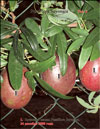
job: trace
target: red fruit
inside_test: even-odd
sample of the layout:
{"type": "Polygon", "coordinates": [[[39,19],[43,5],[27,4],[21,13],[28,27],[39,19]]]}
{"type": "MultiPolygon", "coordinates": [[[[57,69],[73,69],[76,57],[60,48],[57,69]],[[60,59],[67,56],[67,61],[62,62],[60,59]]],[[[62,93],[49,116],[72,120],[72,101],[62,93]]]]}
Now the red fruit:
{"type": "Polygon", "coordinates": [[[42,79],[45,81],[52,87],[57,91],[60,93],[65,95],[69,93],[72,89],[75,83],[76,75],[76,70],[75,65],[71,57],[69,55],[68,60],[67,71],[65,75],[63,77],[61,74],[60,69],[59,58],[60,57],[56,56],[56,64],[57,65],[53,66],[52,70],[49,69],[45,71],[42,75],[42,79]]]}
{"type": "Polygon", "coordinates": [[[12,88],[9,81],[8,76],[7,70],[5,69],[2,73],[3,79],[3,83],[1,85],[1,99],[4,104],[5,105],[9,108],[15,109],[19,109],[27,105],[31,98],[33,93],[32,89],[28,86],[27,79],[26,80],[24,73],[28,70],[25,68],[23,68],[23,73],[21,86],[20,88],[17,92],[17,97],[15,94],[15,90],[13,89],[12,88]]]}
{"type": "Polygon", "coordinates": [[[100,58],[99,58],[94,61],[88,61],[85,66],[84,66],[82,70],[80,70],[80,78],[82,83],[88,90],[93,91],[100,91],[100,58]]]}

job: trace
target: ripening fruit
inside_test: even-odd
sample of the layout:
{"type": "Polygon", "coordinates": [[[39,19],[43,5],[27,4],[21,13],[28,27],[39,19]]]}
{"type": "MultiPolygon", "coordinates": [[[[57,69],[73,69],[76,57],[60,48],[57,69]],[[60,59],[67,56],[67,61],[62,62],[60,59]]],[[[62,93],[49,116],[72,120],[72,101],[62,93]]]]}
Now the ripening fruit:
{"type": "Polygon", "coordinates": [[[19,109],[27,105],[31,98],[33,93],[32,89],[28,86],[28,83],[26,77],[25,79],[25,75],[24,75],[27,70],[26,68],[23,68],[23,73],[21,86],[19,90],[17,92],[17,94],[16,94],[14,89],[12,88],[8,78],[8,73],[6,69],[2,72],[3,79],[3,83],[1,85],[1,99],[4,105],[5,105],[9,108],[14,109],[19,109]]]}
{"type": "Polygon", "coordinates": [[[65,95],[69,93],[72,89],[75,83],[76,75],[76,70],[75,65],[71,57],[69,55],[68,60],[67,71],[65,75],[63,77],[61,74],[60,69],[59,58],[56,54],[56,65],[52,67],[52,70],[49,69],[42,73],[42,79],[47,82],[50,86],[60,93],[65,95]]]}
{"type": "Polygon", "coordinates": [[[84,66],[82,70],[80,70],[80,79],[82,83],[88,90],[93,91],[100,91],[100,57],[94,61],[88,61],[85,66],[84,66]]]}

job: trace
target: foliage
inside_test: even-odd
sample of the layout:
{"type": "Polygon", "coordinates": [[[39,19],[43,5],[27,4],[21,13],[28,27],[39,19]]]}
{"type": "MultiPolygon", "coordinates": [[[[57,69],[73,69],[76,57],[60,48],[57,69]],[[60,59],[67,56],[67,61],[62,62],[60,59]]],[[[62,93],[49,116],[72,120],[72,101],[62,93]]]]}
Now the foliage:
{"type": "MultiPolygon", "coordinates": [[[[2,16],[1,23],[1,45],[0,43],[1,49],[1,69],[7,66],[10,78],[10,82],[15,90],[20,88],[22,76],[22,67],[26,67],[29,69],[29,73],[26,74],[29,84],[35,89],[35,85],[34,81],[35,79],[42,84],[43,88],[55,96],[59,93],[54,92],[48,85],[48,89],[46,89],[47,84],[41,80],[42,79],[36,76],[37,75],[33,76],[34,74],[38,74],[50,68],[54,65],[55,58],[55,53],[57,53],[59,57],[60,61],[60,68],[62,76],[64,76],[67,70],[67,56],[75,53],[80,52],[79,59],[78,63],[79,69],[82,69],[89,59],[94,60],[100,57],[100,35],[99,37],[100,23],[99,17],[100,9],[99,11],[100,4],[96,1],[66,1],[65,5],[64,2],[50,1],[41,1],[41,3],[38,1],[34,1],[34,5],[36,4],[40,4],[40,9],[37,13],[41,16],[40,25],[37,21],[33,16],[32,18],[28,17],[19,25],[12,23],[14,21],[16,22],[16,18],[12,17],[13,21],[9,21],[9,15],[14,14],[18,8],[20,2],[16,0],[15,1],[9,0],[9,6],[8,10],[4,7],[1,8],[1,18],[2,16]],[[2,15],[3,12],[6,12],[6,15],[2,15]],[[32,78],[34,79],[32,82],[32,78]]],[[[62,98],[62,96],[57,95],[62,98]]],[[[68,98],[64,96],[66,99],[68,98]]],[[[97,101],[94,102],[97,103],[97,101]]]]}

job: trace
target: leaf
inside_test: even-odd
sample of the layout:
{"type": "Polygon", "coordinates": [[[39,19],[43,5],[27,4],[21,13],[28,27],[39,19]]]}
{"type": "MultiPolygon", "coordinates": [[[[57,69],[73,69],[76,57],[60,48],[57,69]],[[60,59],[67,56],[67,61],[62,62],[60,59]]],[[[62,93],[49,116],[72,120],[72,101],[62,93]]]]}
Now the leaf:
{"type": "Polygon", "coordinates": [[[68,9],[66,10],[67,9],[63,9],[55,8],[57,9],[52,9],[50,13],[48,13],[48,18],[50,21],[52,23],[56,25],[62,25],[69,24],[73,22],[78,20],[78,17],[75,15],[77,14],[75,14],[68,9]]]}
{"type": "Polygon", "coordinates": [[[95,114],[96,113],[98,112],[98,108],[95,108],[91,110],[87,110],[86,112],[95,114]]]}
{"type": "Polygon", "coordinates": [[[4,59],[2,57],[1,59],[0,62],[1,60],[0,68],[1,68],[7,65],[8,62],[4,59]]]}
{"type": "Polygon", "coordinates": [[[17,1],[17,0],[9,0],[10,9],[13,13],[18,6],[17,1]]]}
{"type": "Polygon", "coordinates": [[[10,38],[6,39],[2,39],[0,45],[1,46],[2,46],[9,43],[13,41],[13,38],[10,38]]]}
{"type": "Polygon", "coordinates": [[[44,14],[43,13],[41,23],[42,33],[44,34],[46,30],[47,30],[49,25],[49,21],[47,16],[48,15],[44,14]]]}
{"type": "Polygon", "coordinates": [[[99,16],[100,12],[99,8],[95,8],[97,9],[93,9],[89,11],[87,12],[89,13],[84,13],[83,19],[88,20],[98,19],[99,21],[99,16]]]}
{"type": "Polygon", "coordinates": [[[100,41],[96,43],[95,44],[93,47],[92,53],[90,59],[92,61],[93,61],[100,57],[100,41]]]}
{"type": "Polygon", "coordinates": [[[94,105],[99,106],[100,104],[100,95],[98,95],[94,100],[94,105]]]}
{"type": "Polygon", "coordinates": [[[84,107],[88,109],[93,109],[95,108],[91,105],[90,105],[82,99],[80,97],[76,96],[77,101],[84,107]]]}
{"type": "Polygon", "coordinates": [[[99,41],[99,28],[97,26],[87,37],[87,39],[86,39],[83,47],[85,48],[89,47],[93,45],[97,42],[99,41]]]}
{"type": "Polygon", "coordinates": [[[90,6],[94,8],[95,9],[100,7],[98,6],[100,6],[98,1],[88,0],[90,1],[87,0],[86,1],[90,6]]]}
{"type": "Polygon", "coordinates": [[[87,36],[89,34],[88,31],[84,30],[85,29],[75,28],[70,29],[77,34],[84,36],[87,36]]]}
{"type": "Polygon", "coordinates": [[[2,29],[1,27],[1,34],[0,32],[1,39],[3,39],[8,35],[12,35],[14,30],[16,29],[2,29]]]}
{"type": "Polygon", "coordinates": [[[43,35],[42,34],[40,30],[39,26],[35,21],[35,20],[31,18],[27,18],[26,20],[25,18],[25,23],[26,27],[30,30],[35,34],[39,35],[43,35]]]}
{"type": "Polygon", "coordinates": [[[91,92],[89,95],[88,99],[90,104],[93,105],[92,100],[96,92],[91,92]]]}
{"type": "Polygon", "coordinates": [[[19,62],[16,58],[14,54],[14,52],[13,47],[10,51],[9,59],[8,66],[8,70],[10,81],[11,84],[14,89],[15,90],[19,90],[21,85],[22,77],[22,75],[23,65],[20,63],[19,62]]]}
{"type": "Polygon", "coordinates": [[[31,30],[25,28],[21,28],[22,32],[25,36],[27,40],[33,51],[38,49],[39,46],[37,40],[35,36],[32,32],[33,31],[29,31],[31,30]]]}
{"type": "Polygon", "coordinates": [[[48,37],[54,36],[55,35],[61,32],[62,30],[62,28],[58,26],[54,26],[52,27],[47,31],[46,32],[45,36],[48,37]]]}
{"type": "Polygon", "coordinates": [[[63,77],[66,73],[67,69],[67,54],[65,52],[67,47],[66,46],[65,42],[66,38],[64,41],[64,37],[63,39],[64,35],[63,33],[59,33],[57,36],[57,43],[58,49],[58,53],[60,64],[60,70],[63,77]]]}
{"type": "Polygon", "coordinates": [[[81,10],[82,4],[83,6],[83,1],[77,0],[78,1],[75,0],[74,1],[81,10]]]}
{"type": "Polygon", "coordinates": [[[4,20],[0,19],[1,23],[1,26],[4,28],[13,28],[18,29],[18,25],[17,24],[13,24],[13,23],[6,20],[4,20]]]}
{"type": "Polygon", "coordinates": [[[62,94],[61,94],[53,89],[52,87],[43,80],[41,79],[35,74],[34,76],[36,79],[44,89],[53,95],[60,98],[65,99],[72,99],[74,98],[70,96],[66,96],[62,94]]]}
{"type": "Polygon", "coordinates": [[[52,57],[42,62],[37,62],[33,64],[30,64],[30,70],[31,70],[35,73],[41,73],[45,71],[49,68],[50,68],[54,65],[56,65],[55,62],[55,56],[52,57]]]}
{"type": "Polygon", "coordinates": [[[33,77],[33,75],[31,71],[29,71],[25,73],[26,78],[28,79],[28,83],[30,87],[30,89],[31,87],[34,93],[35,91],[35,86],[36,88],[35,83],[35,81],[33,77]]]}
{"type": "Polygon", "coordinates": [[[68,27],[64,28],[65,33],[73,40],[78,39],[76,38],[80,37],[69,28],[68,27]]]}
{"type": "Polygon", "coordinates": [[[27,67],[30,65],[23,59],[23,49],[21,45],[19,44],[18,43],[19,34],[18,29],[14,35],[13,44],[14,53],[16,57],[17,60],[22,64],[27,67]]]}
{"type": "Polygon", "coordinates": [[[83,48],[83,46],[80,54],[79,61],[78,63],[80,71],[83,67],[84,67],[88,60],[91,54],[92,50],[92,45],[91,47],[83,48]]]}
{"type": "Polygon", "coordinates": [[[83,43],[84,43],[85,37],[81,37],[77,39],[69,46],[67,53],[71,54],[73,52],[71,51],[75,51],[78,50],[83,43]]]}

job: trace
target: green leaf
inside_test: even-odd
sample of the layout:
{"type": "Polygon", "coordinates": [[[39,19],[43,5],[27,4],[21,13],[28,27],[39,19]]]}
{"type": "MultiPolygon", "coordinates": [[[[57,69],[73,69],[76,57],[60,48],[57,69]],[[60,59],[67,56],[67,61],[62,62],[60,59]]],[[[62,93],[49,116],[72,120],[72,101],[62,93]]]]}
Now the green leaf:
{"type": "Polygon", "coordinates": [[[31,87],[34,93],[35,91],[35,86],[36,88],[35,83],[35,81],[33,77],[33,75],[31,71],[29,71],[25,73],[26,78],[28,79],[28,83],[30,87],[30,89],[31,87]]]}
{"type": "Polygon", "coordinates": [[[94,104],[95,106],[99,106],[100,104],[100,95],[98,95],[94,100],[94,104]]]}
{"type": "MultiPolygon", "coordinates": [[[[2,82],[3,84],[3,78],[1,74],[0,77],[0,86],[2,82]]],[[[2,87],[0,87],[0,88],[1,88],[2,87]]]]}
{"type": "Polygon", "coordinates": [[[50,68],[54,65],[56,65],[55,62],[55,56],[52,57],[42,62],[37,62],[33,64],[30,64],[30,70],[31,70],[35,73],[41,73],[45,71],[49,68],[50,68]]]}
{"type": "Polygon", "coordinates": [[[28,19],[25,19],[25,23],[26,27],[30,30],[35,34],[39,35],[43,35],[42,34],[38,24],[36,23],[34,19],[30,18],[26,18],[28,19]]]}
{"type": "Polygon", "coordinates": [[[1,34],[0,32],[1,39],[3,39],[8,35],[12,35],[13,33],[12,32],[16,29],[5,29],[1,28],[1,34]]]}
{"type": "Polygon", "coordinates": [[[57,26],[53,26],[47,31],[46,31],[45,35],[46,37],[50,37],[55,35],[59,33],[63,30],[61,27],[57,26]]]}
{"type": "Polygon", "coordinates": [[[83,47],[85,48],[89,47],[93,45],[97,42],[98,42],[100,37],[99,36],[99,28],[97,26],[87,37],[87,39],[86,39],[83,47]]]}
{"type": "Polygon", "coordinates": [[[85,37],[81,37],[77,39],[69,46],[67,53],[71,54],[72,52],[78,50],[83,43],[84,43],[85,37]]]}
{"type": "Polygon", "coordinates": [[[88,31],[84,30],[85,29],[75,28],[70,29],[75,33],[83,36],[87,36],[89,34],[88,31]]]}
{"type": "Polygon", "coordinates": [[[98,108],[95,108],[91,110],[87,110],[86,112],[95,114],[96,113],[98,112],[98,108]]]}
{"type": "Polygon", "coordinates": [[[79,15],[78,10],[79,10],[79,6],[78,8],[77,5],[73,2],[75,1],[68,0],[68,7],[70,11],[78,15],[79,15]]]}
{"type": "Polygon", "coordinates": [[[6,39],[2,39],[0,45],[1,46],[2,46],[9,43],[13,41],[13,38],[10,38],[6,39]]]}
{"type": "Polygon", "coordinates": [[[47,16],[48,15],[44,14],[43,13],[41,23],[42,33],[44,34],[46,30],[47,30],[49,25],[49,21],[47,16]]]}
{"type": "Polygon", "coordinates": [[[80,37],[69,28],[68,27],[64,28],[65,33],[73,40],[78,39],[76,38],[80,37]]]}
{"type": "Polygon", "coordinates": [[[71,99],[74,98],[70,96],[66,96],[62,94],[61,94],[53,89],[52,87],[43,80],[36,75],[33,76],[36,78],[36,79],[44,89],[53,95],[60,98],[65,99],[71,99]]]}
{"type": "Polygon", "coordinates": [[[22,32],[25,36],[27,40],[29,43],[29,44],[31,47],[33,51],[38,49],[39,46],[35,35],[31,32],[33,31],[29,31],[31,30],[25,28],[21,28],[22,32]]]}
{"type": "Polygon", "coordinates": [[[23,65],[20,63],[19,62],[16,58],[14,54],[14,52],[13,47],[10,51],[9,57],[8,68],[9,75],[10,81],[11,84],[14,89],[15,90],[19,90],[21,85],[22,77],[22,75],[23,65]]]}
{"type": "Polygon", "coordinates": [[[93,47],[92,53],[90,59],[92,61],[93,61],[100,57],[100,41],[96,43],[95,44],[93,47]]]}
{"type": "Polygon", "coordinates": [[[94,9],[99,8],[100,5],[98,1],[94,0],[96,1],[90,0],[86,0],[86,1],[90,6],[94,8],[94,9]]]}
{"type": "Polygon", "coordinates": [[[100,12],[99,8],[95,8],[97,9],[93,9],[89,11],[87,12],[89,13],[84,13],[83,19],[88,20],[98,19],[99,21],[99,16],[100,12]]]}
{"type": "Polygon", "coordinates": [[[13,28],[18,29],[18,28],[17,24],[13,24],[13,23],[6,20],[4,20],[0,19],[1,23],[1,26],[4,28],[13,28]]]}
{"type": "Polygon", "coordinates": [[[92,45],[91,47],[83,48],[83,46],[80,54],[79,61],[78,63],[80,71],[83,67],[84,67],[88,60],[91,54],[92,50],[92,45]]]}
{"type": "Polygon", "coordinates": [[[17,7],[18,7],[17,0],[9,0],[10,10],[10,11],[14,12],[17,7]]]}
{"type": "Polygon", "coordinates": [[[91,92],[89,95],[88,99],[90,104],[93,105],[92,100],[96,92],[91,92]]]}
{"type": "Polygon", "coordinates": [[[58,49],[58,53],[60,64],[60,68],[62,76],[64,76],[66,74],[67,68],[67,54],[65,53],[66,51],[66,47],[67,49],[66,44],[66,42],[65,44],[66,39],[63,33],[59,33],[57,36],[57,43],[58,49]],[[64,39],[65,39],[65,40],[64,40],[64,39]]]}
{"type": "Polygon", "coordinates": [[[77,101],[84,107],[88,109],[94,109],[94,107],[86,102],[82,99],[80,97],[76,96],[77,101]]]}
{"type": "Polygon", "coordinates": [[[82,5],[83,5],[82,1],[78,0],[74,0],[74,1],[79,8],[81,9],[82,5]]]}
{"type": "Polygon", "coordinates": [[[19,34],[18,29],[14,35],[13,44],[14,53],[16,57],[17,60],[22,64],[27,67],[30,65],[23,59],[23,49],[20,43],[19,45],[18,42],[19,34]]]}
{"type": "Polygon", "coordinates": [[[47,44],[43,41],[43,37],[41,36],[36,35],[37,40],[38,42],[41,46],[42,47],[45,49],[49,49],[48,48],[47,44]]]}
{"type": "Polygon", "coordinates": [[[8,62],[4,59],[2,57],[0,61],[1,63],[0,64],[0,68],[1,68],[7,65],[8,62]]]}

